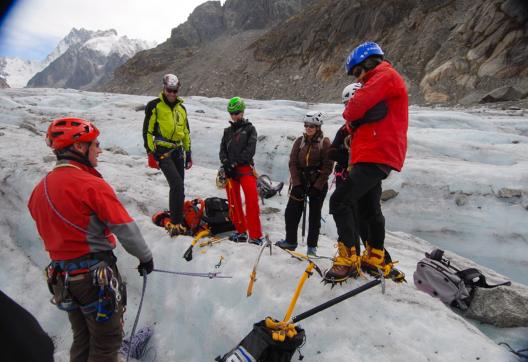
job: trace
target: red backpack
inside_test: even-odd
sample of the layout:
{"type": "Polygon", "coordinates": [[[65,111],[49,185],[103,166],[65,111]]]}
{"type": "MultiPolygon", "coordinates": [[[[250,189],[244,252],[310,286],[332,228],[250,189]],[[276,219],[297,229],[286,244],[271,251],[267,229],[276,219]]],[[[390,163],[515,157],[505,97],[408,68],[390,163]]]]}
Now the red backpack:
{"type": "Polygon", "coordinates": [[[205,206],[205,202],[202,198],[197,198],[192,200],[188,200],[184,202],[183,211],[183,215],[185,224],[192,235],[193,235],[201,229],[207,225],[201,220],[204,214],[205,206]]]}

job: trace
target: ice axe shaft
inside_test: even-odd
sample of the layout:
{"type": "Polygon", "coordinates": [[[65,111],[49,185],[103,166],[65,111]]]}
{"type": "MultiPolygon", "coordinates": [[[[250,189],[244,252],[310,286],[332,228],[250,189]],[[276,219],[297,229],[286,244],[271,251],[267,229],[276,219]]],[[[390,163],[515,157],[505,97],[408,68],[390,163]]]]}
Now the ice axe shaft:
{"type": "Polygon", "coordinates": [[[292,318],[292,322],[296,323],[309,317],[334,305],[374,287],[383,282],[378,278],[367,283],[344,294],[328,301],[311,309],[296,316],[292,318]]]}

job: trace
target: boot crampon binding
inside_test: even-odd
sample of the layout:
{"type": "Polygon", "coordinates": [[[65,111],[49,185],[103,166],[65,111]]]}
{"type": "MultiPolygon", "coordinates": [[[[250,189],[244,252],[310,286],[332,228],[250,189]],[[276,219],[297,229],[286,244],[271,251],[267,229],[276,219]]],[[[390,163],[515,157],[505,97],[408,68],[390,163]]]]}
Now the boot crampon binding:
{"type": "Polygon", "coordinates": [[[357,278],[364,272],[374,277],[389,279],[397,283],[406,282],[404,273],[398,269],[394,267],[398,262],[396,261],[393,262],[388,252],[384,249],[375,249],[367,245],[366,249],[363,254],[359,256],[355,247],[349,248],[339,241],[338,246],[338,255],[334,258],[334,262],[332,268],[326,272],[323,281],[324,283],[333,285],[341,284],[351,278],[357,278]]]}
{"type": "Polygon", "coordinates": [[[399,261],[392,261],[392,260],[388,252],[384,249],[377,249],[367,245],[366,249],[361,256],[361,269],[367,273],[375,277],[382,277],[386,279],[390,279],[397,283],[406,282],[405,275],[402,271],[394,267],[399,261]]]}

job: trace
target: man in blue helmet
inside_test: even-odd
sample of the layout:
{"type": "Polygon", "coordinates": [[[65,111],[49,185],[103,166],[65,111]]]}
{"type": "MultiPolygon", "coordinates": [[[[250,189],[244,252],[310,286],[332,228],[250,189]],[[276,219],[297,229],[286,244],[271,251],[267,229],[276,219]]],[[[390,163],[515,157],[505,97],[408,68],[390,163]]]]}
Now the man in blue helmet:
{"type": "Polygon", "coordinates": [[[361,269],[381,271],[387,277],[392,271],[392,264],[387,262],[384,248],[385,230],[385,221],[380,204],[382,180],[386,178],[392,170],[400,171],[404,162],[407,146],[408,112],[408,95],[404,80],[388,61],[384,61],[384,53],[379,45],[373,42],[362,43],[352,51],[346,60],[345,69],[348,75],[354,76],[364,86],[355,92],[354,97],[349,100],[343,114],[348,129],[352,136],[350,143],[350,175],[343,184],[335,190],[330,199],[330,211],[336,223],[338,235],[338,255],[334,260],[333,266],[325,275],[325,280],[332,283],[344,281],[350,277],[357,277],[361,269]],[[357,222],[353,207],[356,202],[361,213],[361,219],[368,223],[368,238],[366,249],[361,257],[356,242],[358,237],[357,222]],[[383,118],[365,122],[365,113],[381,102],[387,105],[387,114],[383,118]]]}

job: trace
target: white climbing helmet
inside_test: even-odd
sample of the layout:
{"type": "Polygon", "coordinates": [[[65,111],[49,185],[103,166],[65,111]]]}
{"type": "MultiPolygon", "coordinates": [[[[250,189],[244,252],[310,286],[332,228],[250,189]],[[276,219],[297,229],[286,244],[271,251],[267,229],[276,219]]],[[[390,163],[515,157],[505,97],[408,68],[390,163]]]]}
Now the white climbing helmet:
{"type": "Polygon", "coordinates": [[[305,115],[303,120],[305,124],[312,124],[320,127],[321,126],[323,125],[323,115],[321,112],[315,111],[310,111],[305,115]]]}
{"type": "Polygon", "coordinates": [[[342,103],[345,103],[349,101],[354,95],[356,91],[362,87],[362,84],[360,83],[354,83],[347,85],[344,89],[342,93],[342,103]]]}

